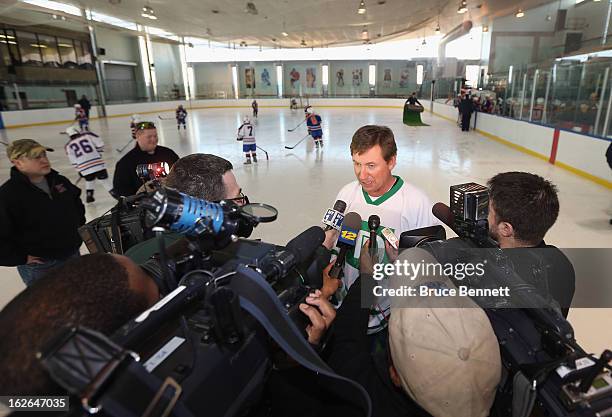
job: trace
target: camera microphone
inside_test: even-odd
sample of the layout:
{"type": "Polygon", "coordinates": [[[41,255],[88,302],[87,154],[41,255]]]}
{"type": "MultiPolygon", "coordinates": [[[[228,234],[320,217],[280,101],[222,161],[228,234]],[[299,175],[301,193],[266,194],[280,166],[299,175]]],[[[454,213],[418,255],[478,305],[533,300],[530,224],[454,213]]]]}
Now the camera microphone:
{"type": "Polygon", "coordinates": [[[333,208],[328,209],[323,218],[322,223],[325,224],[324,231],[328,231],[334,229],[340,231],[344,217],[344,213],[346,209],[347,204],[342,200],[337,200],[335,203],[333,208]]]}
{"type": "Polygon", "coordinates": [[[454,216],[449,206],[441,202],[438,202],[433,205],[432,210],[432,214],[444,224],[456,233],[459,234],[455,229],[454,224],[455,223],[454,216]]]}
{"type": "Polygon", "coordinates": [[[264,262],[260,268],[261,273],[265,276],[267,280],[272,282],[287,275],[293,267],[308,260],[314,254],[316,250],[324,241],[325,235],[322,229],[318,226],[312,226],[288,242],[284,249],[270,257],[264,262]]]}
{"type": "Polygon", "coordinates": [[[361,229],[361,215],[351,212],[345,216],[340,235],[338,239],[338,246],[340,247],[340,251],[333,266],[330,271],[329,275],[334,278],[339,278],[345,262],[346,255],[349,249],[354,248],[356,245],[357,238],[361,229]]]}
{"type": "Polygon", "coordinates": [[[372,256],[376,255],[377,249],[377,230],[380,225],[380,217],[376,215],[371,215],[368,219],[368,228],[370,233],[369,240],[369,251],[372,256]]]}

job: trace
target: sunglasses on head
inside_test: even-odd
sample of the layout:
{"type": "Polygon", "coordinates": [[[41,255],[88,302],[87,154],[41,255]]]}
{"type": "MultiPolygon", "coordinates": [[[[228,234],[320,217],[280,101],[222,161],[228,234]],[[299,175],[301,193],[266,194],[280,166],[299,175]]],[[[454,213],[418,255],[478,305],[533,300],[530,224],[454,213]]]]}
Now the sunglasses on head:
{"type": "Polygon", "coordinates": [[[136,124],[136,128],[137,130],[152,129],[156,128],[155,124],[152,122],[140,122],[136,124]]]}

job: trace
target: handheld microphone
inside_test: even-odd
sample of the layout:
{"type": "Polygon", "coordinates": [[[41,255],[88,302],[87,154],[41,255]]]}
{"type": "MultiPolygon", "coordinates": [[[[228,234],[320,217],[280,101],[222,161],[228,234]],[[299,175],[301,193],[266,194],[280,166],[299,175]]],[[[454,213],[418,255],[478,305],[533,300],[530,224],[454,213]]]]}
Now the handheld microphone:
{"type": "Polygon", "coordinates": [[[322,223],[325,224],[324,231],[328,231],[334,229],[340,231],[344,217],[344,212],[346,209],[347,204],[342,200],[337,200],[334,205],[333,209],[328,209],[323,218],[322,223]]]}
{"type": "Polygon", "coordinates": [[[261,273],[265,276],[268,281],[275,281],[287,275],[296,265],[306,261],[314,254],[316,250],[324,241],[325,235],[321,228],[317,226],[312,226],[288,242],[284,250],[280,251],[263,263],[261,267],[261,273]]]}
{"type": "Polygon", "coordinates": [[[339,278],[343,267],[348,250],[355,247],[358,235],[361,228],[361,218],[358,213],[350,212],[345,216],[340,235],[338,239],[338,246],[340,247],[340,251],[333,266],[330,271],[329,276],[335,278],[339,278]]]}
{"type": "Polygon", "coordinates": [[[380,220],[379,216],[375,215],[371,215],[368,219],[368,226],[370,234],[369,241],[369,250],[371,255],[374,256],[377,251],[377,230],[380,225],[380,220]]]}

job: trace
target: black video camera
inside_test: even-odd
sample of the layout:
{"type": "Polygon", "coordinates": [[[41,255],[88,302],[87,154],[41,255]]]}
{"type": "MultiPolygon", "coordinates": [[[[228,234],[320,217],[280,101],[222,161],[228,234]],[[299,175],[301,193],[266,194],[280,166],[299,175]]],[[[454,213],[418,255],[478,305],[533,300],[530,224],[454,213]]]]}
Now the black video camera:
{"type": "Polygon", "coordinates": [[[612,354],[608,349],[598,358],[586,353],[576,342],[572,327],[561,314],[558,304],[538,286],[539,278],[547,270],[546,259],[539,258],[537,252],[525,247],[525,252],[512,255],[498,247],[488,234],[488,193],[486,187],[475,183],[450,186],[450,207],[438,202],[433,209],[434,214],[460,237],[446,240],[444,228],[439,225],[402,233],[400,239],[400,248],[420,247],[430,252],[441,264],[473,263],[484,262],[487,266],[487,280],[462,279],[461,284],[473,288],[508,286],[513,294],[511,299],[502,298],[493,300],[482,297],[472,297],[486,312],[500,345],[503,366],[502,379],[490,416],[499,417],[528,417],[534,411],[535,415],[581,417],[603,415],[612,412],[612,380],[609,364],[612,354]]]}
{"type": "Polygon", "coordinates": [[[307,271],[324,239],[321,227],[312,227],[291,240],[284,248],[268,243],[238,239],[239,235],[248,235],[259,223],[273,221],[278,214],[273,207],[263,204],[210,203],[169,189],[161,189],[138,200],[136,204],[145,211],[145,223],[157,233],[159,242],[163,242],[162,231],[181,232],[184,238],[166,247],[160,243],[160,256],[142,266],[158,284],[164,296],[159,302],[126,324],[110,337],[82,328],[64,330],[50,342],[42,355],[42,362],[53,378],[83,405],[85,414],[124,416],[150,415],[152,409],[169,416],[227,416],[244,415],[258,403],[265,380],[272,366],[272,355],[280,347],[298,363],[320,374],[344,381],[352,391],[350,401],[359,402],[369,416],[369,398],[361,386],[336,375],[319,357],[306,341],[304,316],[296,307],[310,292],[307,271]]]}

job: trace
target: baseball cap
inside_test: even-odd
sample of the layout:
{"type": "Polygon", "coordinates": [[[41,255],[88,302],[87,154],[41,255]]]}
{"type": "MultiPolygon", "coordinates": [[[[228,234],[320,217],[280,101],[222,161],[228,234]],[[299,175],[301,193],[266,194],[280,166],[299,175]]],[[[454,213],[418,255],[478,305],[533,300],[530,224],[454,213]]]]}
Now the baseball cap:
{"type": "Polygon", "coordinates": [[[14,160],[19,158],[23,156],[30,157],[30,158],[39,156],[43,152],[48,151],[53,152],[53,149],[44,146],[32,139],[20,139],[12,142],[8,145],[6,150],[9,160],[14,160]]]}
{"type": "MultiPolygon", "coordinates": [[[[483,310],[468,296],[442,300],[437,297],[418,297],[411,308],[392,308],[389,323],[389,343],[392,361],[399,375],[403,389],[425,410],[436,417],[485,417],[489,415],[500,379],[502,366],[498,342],[488,318],[483,310]]],[[[437,260],[428,252],[418,247],[402,252],[399,259],[415,263],[422,261],[435,264],[437,260]]],[[[437,286],[455,287],[449,278],[441,274],[437,276],[418,277],[413,281],[437,286]]]]}

